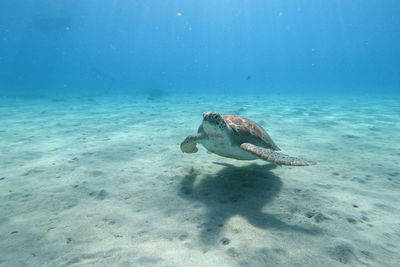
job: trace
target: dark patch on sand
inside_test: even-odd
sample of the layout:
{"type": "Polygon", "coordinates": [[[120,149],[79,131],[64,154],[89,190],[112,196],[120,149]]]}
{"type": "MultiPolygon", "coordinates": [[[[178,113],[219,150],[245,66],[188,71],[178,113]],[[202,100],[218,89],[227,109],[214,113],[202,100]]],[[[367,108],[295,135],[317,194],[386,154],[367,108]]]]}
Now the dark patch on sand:
{"type": "Polygon", "coordinates": [[[281,188],[282,184],[281,180],[270,171],[277,167],[274,165],[261,165],[254,164],[244,167],[238,167],[228,164],[218,164],[226,166],[217,173],[212,175],[208,175],[195,185],[197,174],[194,173],[186,175],[181,182],[180,196],[185,199],[203,203],[207,210],[205,221],[197,227],[201,229],[200,237],[203,243],[215,243],[222,228],[220,225],[224,225],[227,220],[233,216],[238,215],[242,216],[251,224],[255,227],[263,229],[272,229],[282,231],[294,231],[306,234],[318,234],[320,229],[311,229],[296,225],[290,225],[276,218],[275,216],[262,212],[261,209],[277,195],[281,188]]]}

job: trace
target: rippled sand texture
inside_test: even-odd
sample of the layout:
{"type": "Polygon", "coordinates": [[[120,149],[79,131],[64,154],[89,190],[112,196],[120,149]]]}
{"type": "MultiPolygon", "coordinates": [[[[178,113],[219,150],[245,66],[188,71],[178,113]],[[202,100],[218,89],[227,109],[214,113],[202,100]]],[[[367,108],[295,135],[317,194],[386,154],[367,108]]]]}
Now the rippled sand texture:
{"type": "Polygon", "coordinates": [[[171,266],[249,266],[302,265],[335,266],[340,264],[382,266],[400,266],[400,101],[395,99],[286,98],[268,97],[216,97],[211,99],[204,97],[169,97],[153,100],[142,98],[115,98],[32,100],[0,99],[0,265],[11,266],[30,265],[61,266],[69,264],[171,266]],[[207,110],[244,116],[262,124],[285,153],[317,161],[319,165],[308,167],[281,167],[261,161],[236,161],[209,154],[201,146],[197,154],[182,154],[178,145],[187,135],[196,133],[203,111],[207,110]]]}

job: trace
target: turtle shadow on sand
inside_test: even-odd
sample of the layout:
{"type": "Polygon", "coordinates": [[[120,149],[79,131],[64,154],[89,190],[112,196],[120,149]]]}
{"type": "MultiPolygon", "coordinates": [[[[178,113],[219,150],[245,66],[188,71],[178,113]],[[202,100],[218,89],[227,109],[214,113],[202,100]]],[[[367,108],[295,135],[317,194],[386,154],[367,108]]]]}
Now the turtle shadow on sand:
{"type": "Polygon", "coordinates": [[[274,164],[264,165],[253,164],[242,167],[237,167],[233,165],[217,163],[217,164],[226,166],[214,175],[208,175],[200,180],[196,181],[198,175],[195,171],[185,176],[181,182],[180,192],[180,196],[185,199],[202,203],[207,209],[204,221],[199,227],[201,229],[200,236],[201,241],[205,244],[210,244],[214,243],[220,238],[219,234],[227,220],[236,215],[242,216],[252,225],[256,228],[289,231],[294,231],[306,234],[318,234],[317,230],[294,225],[290,225],[278,219],[274,216],[262,211],[263,207],[276,197],[281,190],[282,184],[280,178],[273,174],[271,170],[277,167],[274,164]]]}

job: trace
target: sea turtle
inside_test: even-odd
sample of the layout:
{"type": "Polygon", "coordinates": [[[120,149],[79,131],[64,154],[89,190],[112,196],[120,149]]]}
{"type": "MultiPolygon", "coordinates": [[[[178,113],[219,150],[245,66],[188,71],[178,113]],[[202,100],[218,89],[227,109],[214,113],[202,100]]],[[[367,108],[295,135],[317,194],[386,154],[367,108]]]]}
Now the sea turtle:
{"type": "Polygon", "coordinates": [[[207,150],[220,156],[242,160],[249,160],[260,159],[275,163],[279,165],[302,166],[314,165],[317,163],[293,157],[277,152],[280,148],[276,145],[266,131],[256,123],[248,119],[233,115],[222,115],[216,112],[209,111],[203,113],[203,121],[198,130],[198,134],[189,136],[181,143],[180,147],[183,153],[196,153],[198,150],[196,146],[198,143],[203,145],[207,150]]]}

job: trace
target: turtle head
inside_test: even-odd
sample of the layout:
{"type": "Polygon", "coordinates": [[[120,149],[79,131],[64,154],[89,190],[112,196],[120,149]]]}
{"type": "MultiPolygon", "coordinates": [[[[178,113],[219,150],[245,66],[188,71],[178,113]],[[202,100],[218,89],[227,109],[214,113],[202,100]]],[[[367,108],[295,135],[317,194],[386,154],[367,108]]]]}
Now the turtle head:
{"type": "Polygon", "coordinates": [[[216,112],[210,111],[208,111],[203,113],[203,127],[209,130],[216,131],[221,130],[225,130],[227,127],[226,123],[222,117],[222,115],[216,112]]]}

